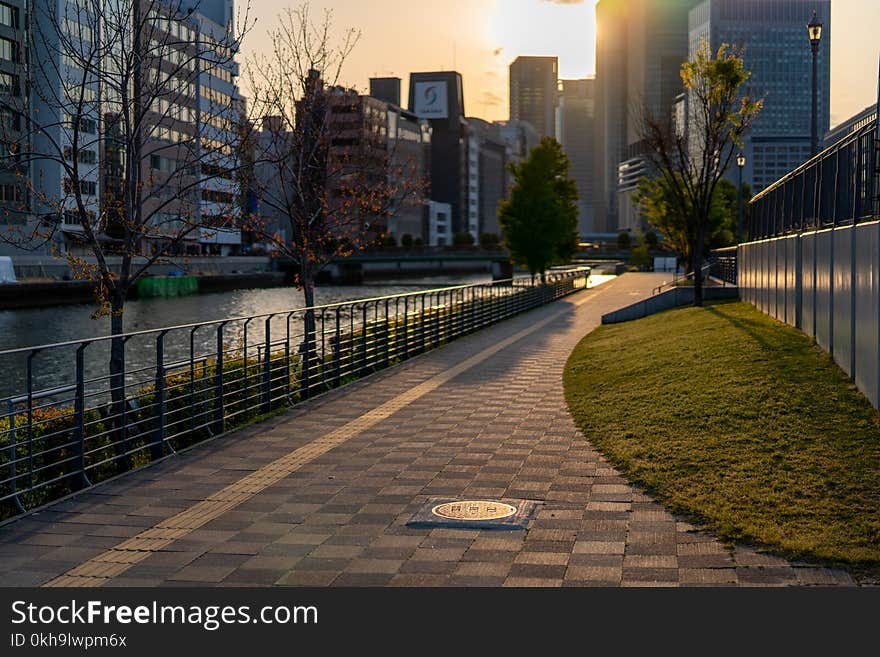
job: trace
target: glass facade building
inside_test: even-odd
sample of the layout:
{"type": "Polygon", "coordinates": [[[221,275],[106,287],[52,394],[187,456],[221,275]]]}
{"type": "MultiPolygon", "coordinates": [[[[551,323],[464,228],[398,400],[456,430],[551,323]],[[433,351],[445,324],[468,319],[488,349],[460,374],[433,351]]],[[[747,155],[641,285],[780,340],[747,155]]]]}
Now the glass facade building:
{"type": "Polygon", "coordinates": [[[693,55],[705,40],[714,52],[724,43],[744,48],[745,65],[752,75],[745,88],[751,97],[764,99],[764,108],[744,142],[746,166],[742,174],[754,193],[762,190],[807,160],[811,153],[812,89],[812,55],[806,27],[815,10],[824,27],[818,57],[819,136],[828,132],[830,120],[830,67],[831,15],[830,0],[706,0],[689,12],[689,50],[693,55]]]}

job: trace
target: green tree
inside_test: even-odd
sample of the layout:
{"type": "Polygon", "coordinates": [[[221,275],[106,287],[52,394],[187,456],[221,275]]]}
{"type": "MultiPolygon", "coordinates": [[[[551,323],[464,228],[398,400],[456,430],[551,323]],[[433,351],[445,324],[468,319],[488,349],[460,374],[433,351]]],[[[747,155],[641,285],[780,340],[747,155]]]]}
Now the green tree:
{"type": "Polygon", "coordinates": [[[622,251],[630,249],[632,245],[632,241],[629,232],[625,231],[621,231],[618,235],[617,239],[617,243],[618,249],[622,251]]]}
{"type": "MultiPolygon", "coordinates": [[[[692,243],[688,236],[688,223],[677,206],[671,189],[664,178],[643,178],[638,184],[634,197],[651,226],[658,230],[676,254],[681,264],[690,272],[694,270],[692,243]]],[[[711,204],[706,233],[706,249],[717,249],[736,244],[737,216],[738,211],[736,186],[727,179],[721,179],[716,188],[711,204]]],[[[749,185],[743,184],[742,201],[744,205],[744,224],[748,226],[748,203],[751,197],[749,185]]],[[[653,233],[649,232],[646,236],[646,244],[653,233]]]]}
{"type": "Polygon", "coordinates": [[[510,252],[513,263],[528,269],[533,278],[539,274],[544,281],[547,268],[569,262],[577,251],[579,238],[577,229],[578,213],[577,203],[578,197],[576,185],[569,175],[569,160],[558,141],[548,137],[543,139],[525,161],[510,166],[515,182],[509,199],[503,202],[499,209],[499,221],[504,237],[504,244],[510,252]]]}
{"type": "MultiPolygon", "coordinates": [[[[710,233],[714,203],[720,182],[742,144],[742,136],[750,127],[762,109],[763,103],[741,92],[751,73],[745,68],[742,50],[723,44],[715,54],[704,41],[693,57],[682,65],[681,76],[688,101],[688,130],[682,131],[670,113],[656,118],[647,106],[643,107],[639,130],[644,147],[644,156],[653,170],[652,175],[662,179],[665,188],[660,202],[668,206],[665,221],[681,223],[677,233],[687,241],[686,247],[675,245],[676,250],[686,251],[689,268],[694,274],[695,305],[702,305],[702,267],[710,233]]],[[[662,226],[654,225],[662,232],[666,233],[662,226]]]]}
{"type": "Polygon", "coordinates": [[[499,238],[497,234],[485,232],[480,234],[479,242],[481,247],[486,250],[490,250],[498,248],[500,242],[499,238]]]}

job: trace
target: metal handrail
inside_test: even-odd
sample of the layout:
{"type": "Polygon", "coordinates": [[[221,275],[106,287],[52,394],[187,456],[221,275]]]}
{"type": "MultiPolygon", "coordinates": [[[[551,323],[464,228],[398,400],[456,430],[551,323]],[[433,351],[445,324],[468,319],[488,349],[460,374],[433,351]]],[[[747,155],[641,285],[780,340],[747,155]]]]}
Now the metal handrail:
{"type": "MultiPolygon", "coordinates": [[[[655,296],[661,293],[665,287],[674,287],[682,281],[687,280],[695,276],[695,270],[682,276],[675,272],[672,281],[666,281],[654,289],[653,296],[655,296]]],[[[711,269],[711,263],[707,263],[700,269],[704,274],[711,269]]]]}
{"type": "Polygon", "coordinates": [[[242,317],[234,317],[135,332],[0,351],[0,366],[9,392],[0,396],[0,520],[172,454],[176,451],[438,347],[443,344],[586,287],[591,269],[583,267],[549,272],[544,283],[518,279],[438,288],[242,317]],[[120,357],[112,373],[109,365],[112,344],[120,357]]]}

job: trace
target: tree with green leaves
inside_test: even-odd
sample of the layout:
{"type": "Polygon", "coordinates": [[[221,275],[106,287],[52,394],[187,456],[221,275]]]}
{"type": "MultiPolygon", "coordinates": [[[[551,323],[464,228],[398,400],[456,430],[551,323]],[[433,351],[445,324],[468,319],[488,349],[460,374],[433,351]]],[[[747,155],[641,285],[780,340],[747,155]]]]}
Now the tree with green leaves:
{"type": "MultiPolygon", "coordinates": [[[[694,263],[692,245],[688,237],[687,221],[678,209],[674,199],[672,190],[663,178],[641,178],[634,196],[649,224],[658,230],[663,237],[665,243],[675,252],[679,262],[689,273],[694,271],[694,263]]],[[[717,186],[711,203],[706,235],[706,248],[710,250],[732,246],[736,243],[737,217],[737,187],[727,179],[721,179],[717,186]]],[[[748,225],[748,203],[751,197],[750,188],[747,184],[743,184],[742,192],[742,201],[746,210],[745,220],[748,225]]],[[[656,246],[656,236],[654,236],[654,246],[656,246]]]]}
{"type": "Polygon", "coordinates": [[[568,263],[578,250],[578,196],[576,184],[569,174],[570,163],[560,144],[548,136],[532,151],[527,159],[510,167],[515,182],[509,199],[503,202],[499,209],[499,223],[503,231],[504,241],[514,263],[528,269],[533,278],[539,273],[543,282],[547,268],[555,265],[568,263]]]}
{"type": "MultiPolygon", "coordinates": [[[[753,99],[741,90],[751,75],[745,67],[742,50],[723,44],[715,54],[704,41],[694,56],[682,65],[681,74],[688,105],[688,130],[682,130],[671,114],[661,117],[653,116],[649,108],[643,108],[639,130],[644,149],[644,156],[650,166],[653,177],[659,178],[664,186],[662,202],[667,206],[669,221],[681,223],[675,232],[686,245],[672,245],[677,250],[686,248],[694,275],[695,305],[702,305],[703,263],[711,228],[712,208],[720,182],[742,145],[742,138],[762,109],[763,101],[753,99]]],[[[662,232],[667,233],[663,227],[654,225],[662,232]]]]}

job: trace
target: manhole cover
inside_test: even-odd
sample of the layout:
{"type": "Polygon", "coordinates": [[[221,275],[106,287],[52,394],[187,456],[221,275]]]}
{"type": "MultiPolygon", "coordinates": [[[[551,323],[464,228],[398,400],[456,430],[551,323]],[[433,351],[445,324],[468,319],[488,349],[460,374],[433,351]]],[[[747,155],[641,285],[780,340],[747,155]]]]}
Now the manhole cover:
{"type": "Polygon", "coordinates": [[[485,501],[465,501],[461,502],[449,502],[435,506],[432,510],[433,514],[445,519],[470,521],[471,520],[497,520],[509,517],[517,513],[517,508],[509,504],[485,501]]]}
{"type": "Polygon", "coordinates": [[[430,498],[406,525],[412,527],[440,527],[464,529],[527,529],[530,521],[539,505],[538,501],[509,499],[504,501],[460,500],[430,498]]]}

